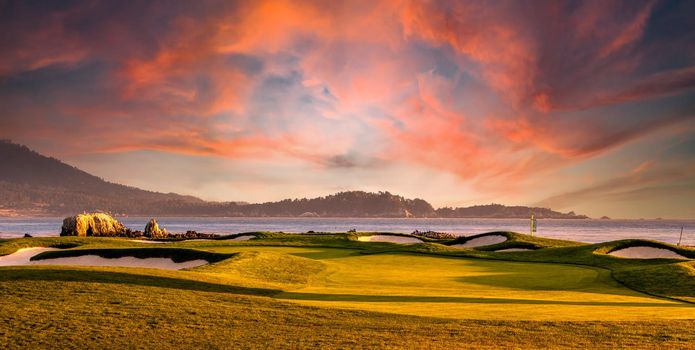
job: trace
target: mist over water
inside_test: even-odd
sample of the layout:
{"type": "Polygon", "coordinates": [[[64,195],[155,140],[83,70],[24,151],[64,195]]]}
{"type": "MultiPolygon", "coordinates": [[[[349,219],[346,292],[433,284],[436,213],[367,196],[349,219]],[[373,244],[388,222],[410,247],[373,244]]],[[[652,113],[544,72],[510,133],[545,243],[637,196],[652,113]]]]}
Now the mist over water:
{"type": "MultiPolygon", "coordinates": [[[[314,232],[344,232],[348,230],[410,233],[415,230],[425,231],[430,230],[448,232],[460,235],[469,235],[499,230],[513,231],[523,233],[529,233],[529,219],[483,219],[367,218],[212,218],[190,217],[160,217],[157,222],[171,232],[183,232],[190,230],[208,233],[229,234],[254,231],[314,232]]],[[[695,246],[695,220],[577,220],[539,219],[537,236],[564,239],[593,243],[629,238],[637,238],[657,240],[672,243],[678,243],[681,227],[683,227],[683,244],[695,246]]],[[[0,218],[0,237],[5,238],[21,237],[26,233],[36,236],[59,236],[62,218],[0,218]]],[[[117,218],[128,227],[142,230],[150,217],[117,218]]]]}

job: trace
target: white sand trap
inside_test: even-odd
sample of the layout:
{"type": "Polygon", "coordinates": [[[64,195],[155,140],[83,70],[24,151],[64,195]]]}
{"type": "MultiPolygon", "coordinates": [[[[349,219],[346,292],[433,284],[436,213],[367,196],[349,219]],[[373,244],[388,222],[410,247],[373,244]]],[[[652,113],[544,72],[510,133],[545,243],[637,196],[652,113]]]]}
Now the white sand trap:
{"type": "Polygon", "coordinates": [[[206,260],[200,259],[177,263],[170,258],[144,258],[142,259],[134,257],[106,258],[100,257],[96,255],[87,255],[76,257],[68,257],[31,261],[31,265],[66,265],[89,266],[108,266],[153,268],[173,270],[177,270],[195,267],[207,264],[206,260]]]}
{"type": "Polygon", "coordinates": [[[654,259],[658,258],[673,259],[688,259],[688,258],[679,254],[668,249],[643,246],[639,247],[633,247],[625,248],[613,251],[608,254],[610,255],[624,258],[639,259],[654,259]]]}
{"type": "Polygon", "coordinates": [[[108,266],[131,267],[157,268],[162,269],[176,270],[204,265],[208,263],[206,260],[200,259],[177,263],[170,258],[146,258],[142,259],[133,257],[125,257],[110,259],[104,258],[94,255],[88,255],[76,257],[68,257],[30,261],[30,258],[46,251],[54,251],[59,249],[53,248],[48,248],[36,247],[34,248],[24,248],[19,250],[14,253],[0,257],[0,266],[48,265],[66,265],[89,266],[108,266]]]}
{"type": "Polygon", "coordinates": [[[371,236],[362,236],[358,237],[358,241],[367,242],[386,242],[403,244],[422,243],[423,241],[417,238],[413,237],[398,236],[386,235],[373,235],[371,236]]]}
{"type": "Polygon", "coordinates": [[[134,242],[148,244],[160,244],[171,243],[169,242],[160,241],[144,240],[140,240],[134,239],[136,240],[130,240],[128,241],[134,242]]]}
{"type": "Polygon", "coordinates": [[[29,265],[34,263],[30,261],[30,258],[43,252],[50,251],[54,251],[59,249],[54,248],[36,247],[30,248],[24,248],[20,249],[13,253],[8,255],[0,256],[0,266],[8,266],[29,265]]]}
{"type": "Polygon", "coordinates": [[[244,235],[231,239],[234,241],[245,241],[249,240],[254,239],[257,237],[253,235],[244,235]]]}
{"type": "Polygon", "coordinates": [[[494,251],[497,252],[511,252],[526,251],[530,251],[533,249],[521,248],[508,248],[506,249],[502,249],[494,251]]]}
{"type": "Polygon", "coordinates": [[[463,248],[469,248],[485,246],[501,243],[507,241],[507,237],[502,235],[487,235],[489,236],[484,236],[472,239],[467,241],[463,244],[458,244],[452,245],[452,247],[463,248]]]}

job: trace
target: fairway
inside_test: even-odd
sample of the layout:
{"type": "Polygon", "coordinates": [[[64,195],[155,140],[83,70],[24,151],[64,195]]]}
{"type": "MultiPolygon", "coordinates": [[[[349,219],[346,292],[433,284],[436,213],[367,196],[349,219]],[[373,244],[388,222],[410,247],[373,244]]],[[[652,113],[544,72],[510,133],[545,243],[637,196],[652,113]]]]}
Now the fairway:
{"type": "MultiPolygon", "coordinates": [[[[638,348],[661,346],[683,347],[695,340],[690,331],[695,321],[695,305],[678,299],[645,294],[620,283],[612,275],[618,271],[663,294],[692,300],[692,261],[646,260],[633,261],[593,253],[627,243],[606,243],[600,246],[536,239],[532,242],[558,247],[519,253],[498,253],[467,249],[453,249],[441,244],[400,245],[389,243],[359,242],[347,234],[293,234],[259,233],[256,240],[181,241],[156,246],[120,239],[62,237],[0,241],[0,253],[7,254],[29,246],[63,247],[43,253],[46,259],[97,254],[106,260],[129,256],[142,258],[167,257],[177,261],[205,258],[210,264],[176,271],[147,268],[33,265],[0,267],[1,314],[0,344],[9,347],[53,347],[68,344],[84,347],[110,346],[167,348],[171,346],[220,348],[234,342],[273,348],[417,347],[422,341],[430,348],[450,348],[465,340],[477,347],[588,347],[596,344],[638,348]],[[577,260],[580,264],[556,262],[577,260]]],[[[532,239],[515,233],[507,244],[521,244],[532,239]]],[[[692,255],[694,251],[680,249],[681,254],[692,255]]]]}
{"type": "MultiPolygon", "coordinates": [[[[628,289],[612,279],[607,269],[572,265],[497,261],[478,259],[438,257],[409,254],[385,254],[363,255],[356,251],[325,248],[252,247],[236,248],[226,247],[212,250],[226,253],[254,251],[293,255],[317,260],[326,265],[324,271],[313,276],[306,285],[296,288],[288,286],[276,298],[313,306],[335,307],[414,315],[462,319],[511,320],[626,320],[657,319],[695,319],[695,306],[688,304],[650,296],[628,289]]],[[[244,278],[243,271],[231,271],[225,275],[233,281],[251,286],[262,285],[263,279],[244,278]]]]}

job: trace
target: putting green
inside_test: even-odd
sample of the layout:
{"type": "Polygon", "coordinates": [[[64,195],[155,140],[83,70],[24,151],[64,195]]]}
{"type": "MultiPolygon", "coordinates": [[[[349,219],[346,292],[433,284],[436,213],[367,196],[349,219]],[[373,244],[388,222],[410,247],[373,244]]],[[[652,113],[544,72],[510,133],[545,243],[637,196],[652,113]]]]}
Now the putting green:
{"type": "MultiPolygon", "coordinates": [[[[695,305],[649,296],[624,287],[610,277],[610,271],[599,268],[571,265],[539,263],[525,263],[478,259],[442,257],[411,254],[384,254],[364,255],[349,249],[274,247],[217,247],[210,249],[219,252],[255,252],[273,254],[288,254],[316,260],[324,264],[323,270],[300,285],[285,285],[276,298],[308,305],[460,319],[513,320],[631,320],[654,319],[695,319],[695,305]]],[[[252,286],[263,286],[263,277],[251,278],[242,270],[236,269],[225,275],[234,283],[252,286]]]]}

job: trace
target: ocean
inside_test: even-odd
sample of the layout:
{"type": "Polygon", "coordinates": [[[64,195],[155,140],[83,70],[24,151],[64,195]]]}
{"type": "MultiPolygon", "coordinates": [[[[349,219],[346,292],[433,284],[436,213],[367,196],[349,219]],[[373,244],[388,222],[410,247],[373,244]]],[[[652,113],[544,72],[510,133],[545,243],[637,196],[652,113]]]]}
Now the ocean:
{"type": "MultiPolygon", "coordinates": [[[[158,219],[159,224],[171,232],[183,232],[190,230],[207,233],[228,234],[255,231],[280,231],[292,233],[312,231],[319,232],[344,232],[348,230],[410,233],[416,230],[425,231],[429,230],[453,233],[457,235],[470,235],[492,231],[501,230],[529,233],[529,219],[462,219],[386,218],[219,218],[197,217],[163,217],[158,219]]],[[[536,235],[543,237],[572,240],[591,243],[630,238],[652,239],[672,243],[678,242],[682,226],[683,230],[682,244],[695,246],[695,220],[586,220],[538,219],[536,235]]],[[[62,218],[53,218],[0,218],[0,238],[20,237],[27,233],[33,236],[59,236],[62,218]]],[[[129,228],[143,230],[149,218],[143,217],[117,218],[129,228]]]]}

